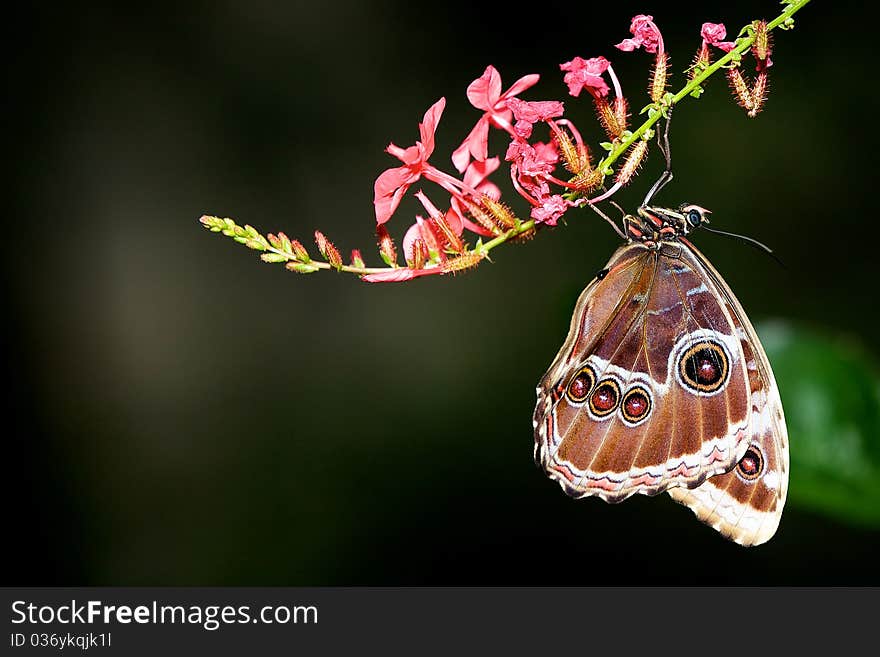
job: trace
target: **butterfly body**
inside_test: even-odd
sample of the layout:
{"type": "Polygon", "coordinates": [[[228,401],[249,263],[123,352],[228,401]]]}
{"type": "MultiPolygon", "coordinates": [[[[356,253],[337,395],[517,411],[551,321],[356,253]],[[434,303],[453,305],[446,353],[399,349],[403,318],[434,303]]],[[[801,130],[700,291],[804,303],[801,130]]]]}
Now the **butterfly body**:
{"type": "Polygon", "coordinates": [[[786,495],[788,466],[787,433],[775,381],[763,349],[741,306],[719,274],[685,236],[707,221],[705,209],[686,205],[676,210],[644,207],[624,220],[628,242],[614,253],[605,268],[585,289],[576,305],[568,337],[538,387],[538,402],[534,413],[536,463],[572,497],[598,496],[608,502],[620,502],[634,494],[656,495],[666,491],[727,537],[746,545],[761,543],[774,534],[786,495]]]}

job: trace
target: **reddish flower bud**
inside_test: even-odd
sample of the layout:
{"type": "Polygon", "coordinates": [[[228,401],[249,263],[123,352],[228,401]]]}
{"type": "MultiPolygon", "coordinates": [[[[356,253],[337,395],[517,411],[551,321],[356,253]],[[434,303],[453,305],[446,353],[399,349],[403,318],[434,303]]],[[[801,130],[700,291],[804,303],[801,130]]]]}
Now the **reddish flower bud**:
{"type": "Polygon", "coordinates": [[[767,29],[767,23],[763,20],[753,22],[754,32],[754,38],[752,46],[752,53],[759,64],[759,71],[769,66],[769,57],[771,53],[771,44],[770,35],[767,29]]]}
{"type": "Polygon", "coordinates": [[[734,96],[736,98],[739,105],[748,111],[752,111],[754,104],[751,93],[739,67],[736,67],[727,69],[726,74],[734,96]]]}
{"type": "Polygon", "coordinates": [[[328,263],[337,270],[341,270],[343,263],[341,255],[337,248],[319,231],[315,231],[315,238],[319,251],[328,263]]]}
{"type": "Polygon", "coordinates": [[[418,270],[423,269],[425,263],[429,257],[428,247],[427,246],[422,238],[416,238],[413,243],[412,254],[412,260],[408,264],[410,268],[418,270]]]}
{"type": "Polygon", "coordinates": [[[292,253],[296,256],[297,261],[307,263],[311,260],[305,247],[297,240],[292,240],[290,245],[290,249],[292,253]]]}
{"type": "Polygon", "coordinates": [[[392,267],[397,266],[397,252],[393,240],[384,225],[377,225],[377,239],[381,258],[388,265],[392,267]]]}
{"type": "Polygon", "coordinates": [[[688,78],[691,81],[711,64],[711,58],[709,50],[709,44],[704,40],[700,49],[695,56],[691,68],[689,69],[688,78]]]}
{"type": "Polygon", "coordinates": [[[353,249],[351,253],[351,266],[358,268],[365,268],[365,263],[362,257],[359,249],[353,249]]]}

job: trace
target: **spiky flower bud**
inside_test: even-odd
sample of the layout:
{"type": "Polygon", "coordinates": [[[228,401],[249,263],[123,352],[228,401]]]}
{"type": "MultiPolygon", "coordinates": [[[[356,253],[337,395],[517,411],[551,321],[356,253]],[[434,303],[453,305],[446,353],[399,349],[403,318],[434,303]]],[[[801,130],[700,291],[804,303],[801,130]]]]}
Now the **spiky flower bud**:
{"type": "Polygon", "coordinates": [[[566,169],[574,175],[579,175],[585,170],[591,168],[591,164],[588,151],[584,145],[575,143],[569,135],[564,131],[560,129],[553,130],[553,138],[556,145],[565,164],[566,169]]]}
{"type": "Polygon", "coordinates": [[[455,273],[467,270],[477,266],[484,258],[484,254],[474,251],[470,251],[448,260],[442,265],[443,273],[455,273]]]}
{"type": "Polygon", "coordinates": [[[438,213],[431,218],[432,227],[442,242],[444,247],[455,253],[460,253],[464,248],[464,244],[461,239],[451,228],[442,213],[438,213]]]}
{"type": "Polygon", "coordinates": [[[758,20],[753,23],[754,33],[752,48],[753,57],[760,62],[766,62],[771,53],[771,46],[770,35],[767,28],[767,22],[763,20],[758,20]]]}
{"type": "Polygon", "coordinates": [[[666,92],[668,63],[668,55],[663,51],[658,51],[653,68],[651,78],[649,89],[649,94],[653,102],[660,102],[666,92]]]}
{"type": "Polygon", "coordinates": [[[297,260],[301,262],[307,263],[311,261],[311,259],[307,251],[303,245],[297,240],[292,240],[290,244],[290,252],[293,253],[297,260]]]}
{"type": "Polygon", "coordinates": [[[768,75],[766,69],[758,73],[751,91],[752,105],[747,114],[750,118],[754,118],[763,108],[767,95],[767,89],[768,75]]]}
{"type": "Polygon", "coordinates": [[[503,231],[495,223],[489,213],[480,205],[471,201],[466,201],[466,208],[467,214],[477,223],[482,227],[494,235],[500,235],[503,231]]]}
{"type": "Polygon", "coordinates": [[[689,81],[692,81],[711,64],[711,58],[708,43],[704,40],[699,51],[695,55],[693,63],[689,70],[688,77],[689,81]]]}
{"type": "Polygon", "coordinates": [[[728,68],[726,74],[733,94],[740,106],[750,112],[754,109],[754,104],[751,92],[745,80],[739,67],[728,68]]]}
{"type": "Polygon", "coordinates": [[[315,231],[315,240],[319,250],[322,255],[331,266],[339,271],[343,265],[341,254],[335,246],[319,231],[315,231]]]}
{"type": "Polygon", "coordinates": [[[648,150],[648,142],[644,140],[640,140],[631,147],[627,156],[616,177],[615,182],[622,186],[629,183],[641,165],[644,160],[648,150]]]}
{"type": "Polygon", "coordinates": [[[393,240],[384,225],[378,225],[376,232],[380,255],[382,259],[388,266],[397,267],[397,252],[393,240]]]}
{"type": "Polygon", "coordinates": [[[481,203],[499,228],[503,230],[508,230],[519,225],[520,221],[508,206],[502,202],[484,194],[481,199],[481,203]]]}
{"type": "Polygon", "coordinates": [[[585,171],[567,181],[573,185],[577,191],[587,195],[599,187],[600,187],[604,179],[604,173],[599,169],[592,169],[594,170],[585,171]]]}
{"type": "Polygon", "coordinates": [[[429,256],[428,248],[425,242],[422,238],[417,238],[413,241],[412,248],[412,258],[407,264],[413,269],[422,269],[429,256]]]}

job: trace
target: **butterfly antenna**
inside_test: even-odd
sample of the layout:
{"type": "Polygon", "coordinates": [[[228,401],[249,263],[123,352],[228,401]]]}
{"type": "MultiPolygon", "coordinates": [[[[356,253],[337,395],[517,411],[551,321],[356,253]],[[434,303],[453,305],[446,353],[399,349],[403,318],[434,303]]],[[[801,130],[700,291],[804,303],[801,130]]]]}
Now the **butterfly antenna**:
{"type": "Polygon", "coordinates": [[[708,227],[704,224],[701,229],[712,233],[733,238],[738,239],[764,252],[772,257],[780,266],[785,267],[784,263],[776,255],[771,248],[760,242],[750,237],[743,235],[720,230],[708,227]]]}
{"type": "Polygon", "coordinates": [[[662,135],[658,132],[657,137],[658,146],[665,159],[666,165],[665,171],[661,175],[647,194],[642,204],[642,207],[647,206],[658,192],[673,179],[671,163],[671,152],[669,138],[669,134],[671,122],[672,107],[668,107],[666,111],[666,119],[664,129],[662,135]]]}

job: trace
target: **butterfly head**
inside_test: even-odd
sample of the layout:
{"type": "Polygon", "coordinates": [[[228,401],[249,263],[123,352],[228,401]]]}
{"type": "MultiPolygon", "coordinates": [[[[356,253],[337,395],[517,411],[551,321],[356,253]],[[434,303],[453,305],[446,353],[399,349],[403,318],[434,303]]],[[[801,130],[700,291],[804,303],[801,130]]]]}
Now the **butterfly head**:
{"type": "Polygon", "coordinates": [[[626,219],[627,231],[631,240],[638,241],[651,245],[655,245],[665,241],[674,241],[709,222],[710,211],[700,206],[688,203],[684,203],[675,209],[651,206],[643,206],[638,209],[638,217],[628,215],[626,219]]]}
{"type": "Polygon", "coordinates": [[[711,211],[694,204],[684,204],[679,207],[678,213],[684,218],[682,233],[686,234],[704,224],[708,224],[711,211]]]}

